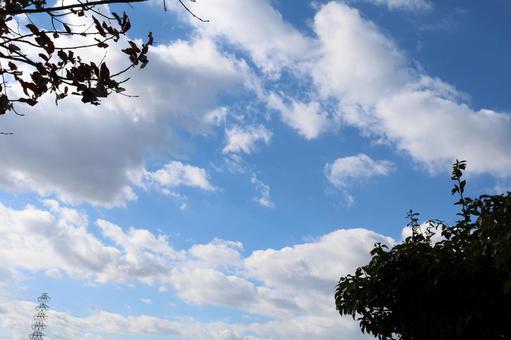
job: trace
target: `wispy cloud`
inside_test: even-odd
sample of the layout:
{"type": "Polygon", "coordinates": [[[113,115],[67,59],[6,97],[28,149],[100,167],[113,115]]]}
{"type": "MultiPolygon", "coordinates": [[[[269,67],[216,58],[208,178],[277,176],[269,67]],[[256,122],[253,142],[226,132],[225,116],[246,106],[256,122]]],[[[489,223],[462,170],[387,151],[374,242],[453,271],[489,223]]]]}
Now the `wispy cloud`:
{"type": "Polygon", "coordinates": [[[226,130],[225,132],[226,136],[226,143],[223,149],[223,154],[234,153],[242,153],[249,154],[254,151],[258,142],[265,144],[269,143],[272,136],[272,132],[262,125],[255,126],[249,126],[245,127],[235,126],[226,130]]]}
{"type": "Polygon", "coordinates": [[[148,172],[145,174],[145,178],[158,184],[163,188],[175,188],[183,186],[198,188],[203,190],[212,191],[214,190],[213,185],[209,182],[208,175],[205,169],[180,162],[181,161],[171,161],[162,168],[153,172],[148,172]]]}
{"type": "Polygon", "coordinates": [[[260,205],[267,208],[273,208],[275,205],[273,201],[271,199],[271,190],[270,186],[259,180],[255,174],[252,174],[251,181],[251,182],[255,187],[258,193],[254,200],[260,205]]]}
{"type": "Polygon", "coordinates": [[[334,186],[340,188],[346,188],[350,186],[358,184],[371,178],[377,176],[384,176],[389,174],[394,167],[392,162],[384,160],[374,160],[365,154],[358,154],[358,155],[339,158],[333,162],[325,164],[325,174],[329,182],[334,186]]]}
{"type": "Polygon", "coordinates": [[[387,7],[392,10],[405,10],[415,12],[424,12],[432,10],[433,6],[433,2],[429,0],[361,0],[372,3],[376,5],[382,5],[387,7]]]}

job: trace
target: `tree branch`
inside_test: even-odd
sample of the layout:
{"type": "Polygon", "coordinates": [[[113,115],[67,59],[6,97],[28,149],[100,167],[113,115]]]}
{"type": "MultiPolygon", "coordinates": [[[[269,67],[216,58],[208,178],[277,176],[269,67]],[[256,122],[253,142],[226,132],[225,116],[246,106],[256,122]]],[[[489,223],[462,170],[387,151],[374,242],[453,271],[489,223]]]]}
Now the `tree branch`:
{"type": "Polygon", "coordinates": [[[9,15],[29,14],[34,13],[45,13],[56,12],[70,9],[79,8],[86,8],[92,6],[94,6],[106,4],[121,3],[144,2],[148,0],[97,0],[99,1],[94,1],[83,3],[79,3],[62,6],[55,7],[41,8],[27,8],[16,10],[10,10],[0,9],[0,14],[9,15]]]}

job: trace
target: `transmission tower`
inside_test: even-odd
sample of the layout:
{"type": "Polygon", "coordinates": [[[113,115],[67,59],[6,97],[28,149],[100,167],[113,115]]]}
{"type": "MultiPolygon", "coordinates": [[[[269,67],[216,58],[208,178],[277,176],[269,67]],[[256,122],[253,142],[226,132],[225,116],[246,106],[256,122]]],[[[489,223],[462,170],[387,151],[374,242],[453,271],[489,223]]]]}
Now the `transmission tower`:
{"type": "Polygon", "coordinates": [[[51,297],[46,293],[42,293],[37,299],[39,303],[35,308],[36,312],[34,316],[34,321],[32,325],[33,332],[29,335],[31,340],[44,340],[45,336],[43,331],[46,327],[45,322],[47,318],[47,312],[49,308],[48,303],[51,297]]]}

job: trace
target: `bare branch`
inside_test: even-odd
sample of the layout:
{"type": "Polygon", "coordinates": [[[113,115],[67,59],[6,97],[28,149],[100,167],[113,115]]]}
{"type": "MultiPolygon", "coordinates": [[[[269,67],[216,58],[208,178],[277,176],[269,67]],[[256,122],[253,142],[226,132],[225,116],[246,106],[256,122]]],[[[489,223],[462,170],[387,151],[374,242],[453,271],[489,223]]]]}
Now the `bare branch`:
{"type": "MultiPolygon", "coordinates": [[[[178,0],[179,2],[186,11],[195,18],[202,22],[209,22],[209,20],[205,19],[202,18],[198,16],[194,13],[184,4],[182,0],[178,0]]],[[[192,0],[192,2],[196,2],[194,1],[192,0]]]]}

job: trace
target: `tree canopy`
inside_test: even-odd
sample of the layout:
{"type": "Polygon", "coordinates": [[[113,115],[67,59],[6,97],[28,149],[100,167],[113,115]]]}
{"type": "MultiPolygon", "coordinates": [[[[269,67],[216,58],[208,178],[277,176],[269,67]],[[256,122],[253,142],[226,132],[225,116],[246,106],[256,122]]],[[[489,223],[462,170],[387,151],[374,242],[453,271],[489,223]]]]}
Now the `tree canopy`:
{"type": "Polygon", "coordinates": [[[453,166],[452,178],[455,184],[452,193],[460,196],[456,204],[460,207],[459,220],[453,227],[439,220],[431,220],[421,226],[418,221],[418,214],[410,211],[408,216],[412,234],[401,243],[390,248],[383,244],[376,244],[372,251],[370,263],[359,268],[354,273],[341,278],[337,286],[335,297],[336,308],[341,315],[350,315],[358,320],[362,331],[374,335],[380,339],[399,339],[408,340],[431,339],[506,339],[511,337],[511,193],[496,195],[483,195],[474,199],[464,196],[466,181],[461,178],[467,164],[463,161],[457,161],[453,166]],[[434,243],[433,236],[439,232],[442,238],[434,243]]]}

